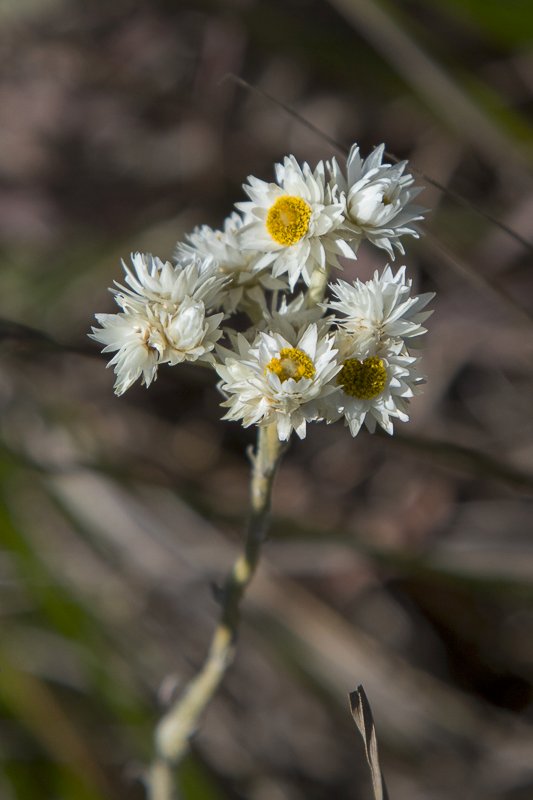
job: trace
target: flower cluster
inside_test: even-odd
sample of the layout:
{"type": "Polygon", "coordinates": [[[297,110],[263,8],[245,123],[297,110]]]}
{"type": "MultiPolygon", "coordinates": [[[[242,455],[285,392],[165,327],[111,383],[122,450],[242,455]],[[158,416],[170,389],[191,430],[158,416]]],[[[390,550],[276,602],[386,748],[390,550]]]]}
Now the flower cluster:
{"type": "Polygon", "coordinates": [[[116,372],[115,392],[121,394],[140,378],[147,387],[155,378],[160,365],[193,361],[213,366],[220,378],[219,388],[224,396],[225,419],[241,421],[243,425],[276,425],[280,440],[288,440],[293,430],[303,439],[308,422],[344,420],[354,437],[364,424],[373,433],[377,424],[392,434],[393,420],[408,421],[408,404],[423,380],[418,371],[419,357],[413,353],[414,345],[425,332],[423,324],[431,312],[425,309],[433,294],[415,295],[404,265],[395,272],[388,266],[376,271],[371,281],[329,282],[342,257],[354,260],[363,239],[394,258],[395,252],[405,253],[401,237],[419,235],[413,223],[423,218],[423,209],[411,203],[419,192],[404,162],[394,165],[383,163],[384,144],[363,160],[356,145],[351,148],[344,171],[335,160],[320,162],[314,169],[290,156],[275,166],[275,182],[268,183],[251,176],[243,188],[249,199],[239,203],[220,231],[201,225],[177,245],[173,264],[139,253],[132,255],[132,269],[124,264],[125,282],[112,289],[119,313],[95,315],[100,327],[93,328],[91,336],[114,354],[109,364],[116,372]]]}

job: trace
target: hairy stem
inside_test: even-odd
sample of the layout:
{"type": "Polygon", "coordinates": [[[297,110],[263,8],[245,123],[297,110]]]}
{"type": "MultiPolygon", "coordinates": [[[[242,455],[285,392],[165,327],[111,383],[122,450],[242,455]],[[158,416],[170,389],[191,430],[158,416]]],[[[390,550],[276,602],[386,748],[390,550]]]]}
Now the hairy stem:
{"type": "Polygon", "coordinates": [[[274,477],[282,452],[275,425],[258,428],[257,448],[252,458],[251,495],[251,512],[243,551],[234,564],[227,578],[222,595],[220,618],[212,639],[208,654],[202,667],[157,726],[155,734],[155,757],[151,768],[149,780],[149,796],[151,800],[172,800],[175,796],[174,783],[174,770],[188,750],[190,738],[197,728],[203,711],[216,691],[234,657],[241,599],[254,574],[259,559],[261,546],[267,532],[271,493],[274,477]]]}

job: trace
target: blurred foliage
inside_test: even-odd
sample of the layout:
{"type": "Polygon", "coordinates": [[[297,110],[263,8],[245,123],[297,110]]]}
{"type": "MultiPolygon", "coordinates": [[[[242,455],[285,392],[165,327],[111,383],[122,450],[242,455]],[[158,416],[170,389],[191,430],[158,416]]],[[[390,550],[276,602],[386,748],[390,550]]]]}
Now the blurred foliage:
{"type": "Polygon", "coordinates": [[[533,35],[533,10],[528,0],[513,0],[505,6],[497,0],[432,0],[432,4],[440,6],[445,13],[455,14],[460,22],[476,28],[491,41],[499,45],[506,51],[521,47],[530,48],[533,35]]]}
{"type": "MultiPolygon", "coordinates": [[[[254,434],[222,421],[213,376],[196,369],[164,370],[148,392],[137,386],[118,400],[103,358],[85,336],[96,312],[113,308],[107,289],[121,275],[120,259],[139,248],[170,258],[175,242],[197,223],[222,224],[249,173],[268,180],[274,161],[289,152],[312,162],[332,154],[327,141],[267,98],[226,78],[232,72],[285,104],[343,146],[357,140],[365,152],[378,143],[469,201],[470,209],[427,184],[428,235],[409,251],[408,269],[421,289],[438,291],[424,362],[429,377],[425,392],[413,405],[413,420],[394,437],[360,435],[354,442],[341,426],[312,426],[307,439],[290,447],[275,490],[273,527],[261,570],[245,603],[238,659],[196,738],[178,779],[184,800],[362,800],[370,797],[362,746],[348,711],[348,692],[363,682],[374,712],[383,767],[392,800],[519,800],[533,794],[533,525],[533,364],[531,251],[486,219],[486,210],[531,242],[532,179],[533,7],[524,0],[405,0],[401,3],[302,0],[18,2],[0,4],[0,356],[0,573],[3,623],[0,644],[0,795],[7,800],[142,798],[154,724],[163,709],[202,661],[217,612],[210,586],[219,584],[239,545],[247,501],[246,449],[254,434]],[[432,73],[420,74],[420,50],[432,73]]],[[[344,275],[366,277],[384,261],[366,249],[344,275]]]]}

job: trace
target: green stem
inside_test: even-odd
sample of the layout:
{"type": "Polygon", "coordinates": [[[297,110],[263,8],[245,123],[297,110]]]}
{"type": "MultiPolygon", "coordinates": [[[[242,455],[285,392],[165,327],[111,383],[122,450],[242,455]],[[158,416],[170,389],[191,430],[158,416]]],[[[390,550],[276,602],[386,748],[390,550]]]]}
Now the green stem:
{"type": "Polygon", "coordinates": [[[174,769],[188,752],[190,738],[197,728],[201,715],[220,684],[234,657],[241,599],[254,574],[260,555],[261,546],[267,531],[273,481],[282,453],[282,446],[278,438],[275,424],[258,428],[257,448],[252,458],[251,497],[251,511],[243,553],[236,560],[224,586],[220,619],[212,639],[209,651],[203,666],[171,708],[160,721],[155,732],[155,757],[151,768],[149,780],[149,796],[151,800],[172,800],[175,796],[174,769]]]}

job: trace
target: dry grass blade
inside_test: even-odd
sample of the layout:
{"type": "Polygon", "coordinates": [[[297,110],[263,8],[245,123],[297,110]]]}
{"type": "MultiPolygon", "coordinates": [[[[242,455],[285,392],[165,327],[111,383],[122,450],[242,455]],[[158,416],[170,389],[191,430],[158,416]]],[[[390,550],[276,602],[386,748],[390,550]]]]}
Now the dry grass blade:
{"type": "MultiPolygon", "coordinates": [[[[517,242],[527,250],[533,252],[533,243],[520,234],[505,223],[493,215],[482,209],[458,192],[446,186],[426,173],[416,168],[417,167],[410,162],[410,170],[416,175],[458,204],[491,223],[517,242]]],[[[400,163],[402,160],[388,150],[385,150],[385,156],[395,163],[400,163]]]]}
{"type": "Polygon", "coordinates": [[[367,696],[361,684],[356,690],[349,695],[352,715],[359,731],[363,739],[367,761],[370,769],[372,781],[374,800],[388,800],[388,795],[379,762],[376,733],[370,705],[367,696]]]}
{"type": "Polygon", "coordinates": [[[416,436],[399,432],[391,439],[384,439],[390,447],[404,447],[416,452],[423,454],[431,460],[434,465],[439,464],[445,466],[471,477],[481,477],[487,480],[499,481],[517,491],[530,495],[533,491],[533,475],[512,465],[499,458],[459,444],[436,439],[426,439],[416,436]]]}
{"type": "Polygon", "coordinates": [[[503,287],[488,279],[484,275],[455,253],[436,236],[429,231],[425,231],[425,237],[422,241],[422,247],[426,241],[432,252],[437,254],[443,263],[450,267],[462,278],[477,288],[489,293],[511,312],[513,316],[523,323],[531,324],[533,320],[529,312],[518,303],[503,287]]]}
{"type": "MultiPolygon", "coordinates": [[[[533,243],[527,239],[500,219],[494,216],[478,206],[460,193],[446,186],[420,169],[410,162],[409,167],[412,173],[433,186],[444,195],[450,198],[455,202],[497,227],[527,250],[533,252],[533,243]]],[[[220,83],[230,80],[248,91],[252,92],[273,104],[282,110],[308,130],[316,134],[318,138],[330,144],[333,148],[346,157],[350,149],[344,144],[337,141],[295,110],[264,90],[250,83],[239,76],[232,73],[228,73],[221,79],[220,83]]],[[[394,163],[399,163],[403,160],[387,149],[384,154],[394,163]]]]}
{"type": "Polygon", "coordinates": [[[501,158],[501,152],[508,152],[514,168],[520,170],[531,165],[531,153],[525,148],[519,147],[491,118],[475,100],[411,35],[403,23],[378,3],[365,0],[330,0],[331,5],[360,33],[421,98],[428,108],[462,139],[466,139],[495,163],[501,158]]]}
{"type": "Polygon", "coordinates": [[[98,351],[92,346],[79,346],[57,341],[47,333],[34,327],[23,324],[16,321],[0,317],[0,348],[2,352],[12,351],[20,354],[26,352],[31,355],[44,352],[59,354],[71,354],[92,357],[99,357],[98,351]]]}
{"type": "Polygon", "coordinates": [[[284,111],[292,118],[309,130],[316,134],[319,139],[328,143],[336,150],[344,156],[348,155],[348,148],[343,144],[337,141],[296,111],[291,107],[269,93],[255,85],[250,83],[239,76],[232,73],[228,73],[221,79],[220,84],[229,80],[248,91],[252,92],[268,101],[284,111]]]}

